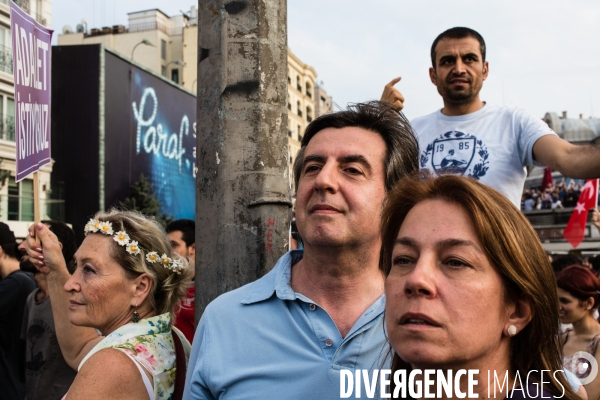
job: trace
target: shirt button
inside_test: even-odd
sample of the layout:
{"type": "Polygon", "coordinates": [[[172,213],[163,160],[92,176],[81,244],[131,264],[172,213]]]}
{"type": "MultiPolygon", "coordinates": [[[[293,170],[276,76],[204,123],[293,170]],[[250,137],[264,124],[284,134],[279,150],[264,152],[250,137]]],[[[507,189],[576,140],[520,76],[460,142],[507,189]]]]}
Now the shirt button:
{"type": "Polygon", "coordinates": [[[310,311],[315,311],[316,309],[316,305],[314,304],[310,304],[309,307],[310,311]]]}
{"type": "Polygon", "coordinates": [[[333,341],[331,339],[327,339],[325,342],[325,344],[327,347],[331,347],[333,345],[333,341]]]}

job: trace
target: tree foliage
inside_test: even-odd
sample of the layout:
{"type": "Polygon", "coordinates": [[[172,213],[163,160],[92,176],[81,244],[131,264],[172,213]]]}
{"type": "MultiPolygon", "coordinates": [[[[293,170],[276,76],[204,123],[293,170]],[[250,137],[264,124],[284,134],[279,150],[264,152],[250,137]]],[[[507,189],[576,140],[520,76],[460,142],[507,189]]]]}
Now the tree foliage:
{"type": "Polygon", "coordinates": [[[165,213],[161,213],[161,202],[156,198],[156,194],[153,186],[146,177],[142,174],[139,180],[132,185],[130,189],[130,196],[126,198],[124,202],[119,202],[119,208],[138,211],[147,216],[152,216],[161,224],[165,227],[169,223],[173,221],[173,216],[165,213]]]}

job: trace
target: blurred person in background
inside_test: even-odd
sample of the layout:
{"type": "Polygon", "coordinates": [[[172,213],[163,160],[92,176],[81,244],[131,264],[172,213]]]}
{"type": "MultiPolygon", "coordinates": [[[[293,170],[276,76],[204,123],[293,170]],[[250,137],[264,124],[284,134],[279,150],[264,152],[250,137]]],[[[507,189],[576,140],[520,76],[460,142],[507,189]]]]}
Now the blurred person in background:
{"type": "MultiPolygon", "coordinates": [[[[554,372],[562,369],[558,309],[555,278],[544,250],[535,232],[521,212],[511,205],[510,201],[493,189],[470,178],[447,175],[435,179],[418,176],[400,181],[388,197],[382,216],[382,248],[381,267],[385,277],[386,308],[385,312],[387,335],[393,350],[392,375],[398,370],[428,369],[451,370],[455,375],[458,370],[478,370],[480,378],[473,391],[479,398],[488,397],[493,390],[495,398],[552,398],[577,399],[580,386],[576,378],[569,382],[564,374],[554,372]],[[507,381],[503,388],[489,387],[490,381],[485,379],[492,371],[507,381]],[[533,370],[542,371],[542,376],[528,373],[533,370]]],[[[466,392],[467,379],[459,383],[461,391],[466,392]]]]}
{"type": "MultiPolygon", "coordinates": [[[[600,361],[600,354],[597,346],[600,341],[600,324],[594,315],[600,304],[600,280],[588,269],[581,266],[570,266],[559,273],[556,278],[557,282],[559,303],[559,316],[562,323],[567,324],[572,324],[572,330],[568,330],[562,334],[563,356],[563,364],[565,368],[570,370],[580,378],[586,377],[589,373],[588,368],[580,368],[580,364],[588,364],[587,360],[575,357],[575,353],[582,351],[589,353],[598,361],[600,361]]],[[[600,376],[584,386],[590,399],[598,399],[600,395],[600,376]]]]}
{"type": "Polygon", "coordinates": [[[593,209],[592,212],[592,217],[591,221],[593,225],[597,228],[599,233],[600,233],[600,212],[597,210],[599,209],[593,209]]]}
{"type": "Polygon", "coordinates": [[[17,392],[22,393],[25,382],[25,344],[20,335],[27,297],[36,288],[36,284],[31,274],[20,270],[20,254],[14,233],[10,229],[7,224],[0,222],[0,347],[0,351],[4,357],[6,368],[9,372],[10,376],[5,375],[1,378],[7,380],[0,389],[9,385],[17,392]]]}
{"type": "Polygon", "coordinates": [[[65,360],[73,368],[78,368],[78,373],[66,396],[65,400],[84,399],[181,399],[190,347],[189,342],[172,324],[173,312],[183,298],[190,282],[188,262],[173,252],[164,230],[156,221],[130,211],[111,210],[107,212],[98,212],[85,226],[86,237],[75,254],[76,269],[73,275],[69,274],[56,236],[44,224],[34,224],[26,241],[26,249],[31,261],[47,278],[57,336],[65,360]],[[34,230],[41,243],[37,244],[34,239],[34,230]]]}
{"type": "Polygon", "coordinates": [[[573,254],[558,254],[553,256],[552,267],[555,273],[556,274],[568,267],[574,265],[581,265],[583,260],[579,257],[573,254]]]}
{"type": "MultiPolygon", "coordinates": [[[[27,400],[59,400],[66,394],[76,375],[76,371],[67,364],[62,354],[56,335],[46,275],[38,271],[28,259],[21,263],[21,270],[31,271],[38,286],[28,297],[22,325],[21,338],[26,341],[26,382],[25,387],[27,400]]],[[[58,239],[67,268],[71,275],[75,269],[73,258],[77,248],[75,233],[67,224],[57,221],[41,221],[58,239]]],[[[19,245],[19,249],[24,251],[26,241],[19,245]]]]}
{"type": "MultiPolygon", "coordinates": [[[[174,252],[183,257],[187,257],[190,264],[191,278],[193,283],[195,280],[195,221],[187,219],[179,219],[168,224],[166,228],[167,236],[170,242],[174,252]]],[[[185,299],[180,304],[180,308],[176,313],[174,325],[184,334],[190,343],[192,343],[195,330],[195,284],[192,284],[187,290],[185,299]]]]}

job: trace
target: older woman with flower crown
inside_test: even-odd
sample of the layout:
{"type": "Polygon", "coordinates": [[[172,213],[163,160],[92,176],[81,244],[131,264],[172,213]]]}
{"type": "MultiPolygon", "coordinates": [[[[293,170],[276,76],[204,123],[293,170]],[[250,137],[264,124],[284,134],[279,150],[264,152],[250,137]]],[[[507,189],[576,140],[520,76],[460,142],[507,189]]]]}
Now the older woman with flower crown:
{"type": "Polygon", "coordinates": [[[27,250],[31,260],[47,276],[58,340],[66,360],[78,373],[65,399],[159,399],[180,398],[184,383],[185,371],[190,345],[182,334],[172,327],[172,312],[182,298],[189,284],[189,267],[186,261],[173,253],[164,231],[156,222],[133,212],[112,211],[98,213],[85,227],[86,238],[75,254],[76,270],[72,276],[68,273],[57,238],[42,224],[32,226],[27,242],[27,250]],[[37,234],[42,244],[36,244],[34,238],[37,234]]]}

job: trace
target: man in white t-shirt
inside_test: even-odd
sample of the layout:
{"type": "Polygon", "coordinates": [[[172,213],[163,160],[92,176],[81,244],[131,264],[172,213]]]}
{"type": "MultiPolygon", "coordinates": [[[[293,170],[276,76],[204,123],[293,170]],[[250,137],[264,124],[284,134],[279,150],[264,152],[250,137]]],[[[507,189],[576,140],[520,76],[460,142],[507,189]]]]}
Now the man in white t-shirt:
{"type": "MultiPolygon", "coordinates": [[[[436,172],[449,172],[473,177],[497,189],[519,207],[527,165],[547,165],[571,178],[586,179],[600,177],[600,148],[596,146],[575,146],[560,138],[539,118],[519,108],[501,107],[487,104],[480,99],[479,95],[483,82],[488,76],[489,66],[485,58],[485,43],[480,34],[469,28],[457,27],[445,31],[436,38],[431,49],[432,66],[429,70],[430,79],[443,99],[444,107],[434,113],[412,120],[411,124],[418,135],[421,154],[419,166],[436,172]]],[[[385,87],[381,100],[391,103],[401,110],[405,99],[394,86],[401,78],[396,78],[385,87]]]]}

